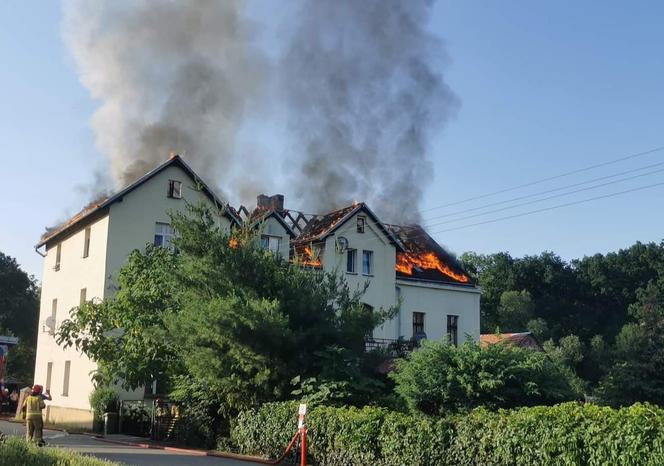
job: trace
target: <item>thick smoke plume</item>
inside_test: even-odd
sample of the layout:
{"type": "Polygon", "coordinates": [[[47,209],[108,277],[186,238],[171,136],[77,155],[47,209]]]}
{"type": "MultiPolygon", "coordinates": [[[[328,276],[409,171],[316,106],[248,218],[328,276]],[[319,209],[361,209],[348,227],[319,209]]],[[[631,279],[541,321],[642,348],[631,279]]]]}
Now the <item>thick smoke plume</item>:
{"type": "Polygon", "coordinates": [[[343,206],[354,200],[367,201],[386,221],[415,222],[419,220],[418,208],[425,188],[432,179],[432,165],[427,154],[429,139],[433,130],[439,128],[457,106],[457,100],[433,66],[443,53],[440,41],[426,30],[432,4],[431,0],[339,0],[331,1],[307,0],[293,21],[294,33],[281,67],[288,108],[293,118],[291,127],[302,150],[297,161],[302,173],[292,177],[296,182],[298,194],[310,209],[324,210],[343,206]]]}
{"type": "MultiPolygon", "coordinates": [[[[423,191],[432,179],[432,165],[428,156],[429,138],[457,106],[457,101],[444,82],[437,66],[444,54],[440,41],[426,30],[433,2],[424,0],[301,0],[281,28],[280,42],[268,46],[270,52],[277,52],[273,65],[266,62],[267,51],[256,46],[257,31],[244,10],[255,3],[239,0],[71,0],[65,2],[63,32],[80,72],[80,79],[100,105],[92,120],[98,147],[108,158],[118,187],[127,184],[164,161],[170,152],[182,153],[196,171],[236,199],[246,201],[251,189],[255,194],[272,185],[277,150],[259,155],[273,171],[266,175],[246,161],[248,151],[238,151],[238,137],[245,122],[271,118],[265,110],[260,119],[248,113],[249,104],[276,97],[285,106],[272,108],[272,119],[288,114],[289,127],[295,149],[283,171],[289,186],[300,199],[298,207],[318,213],[347,205],[355,200],[368,202],[386,221],[416,222],[423,191]]],[[[265,25],[274,19],[265,13],[265,25]]],[[[268,13],[270,8],[256,9],[268,13]]]]}
{"type": "Polygon", "coordinates": [[[262,55],[253,44],[251,27],[241,14],[242,0],[204,1],[136,0],[69,0],[64,5],[63,34],[74,56],[83,83],[100,103],[92,122],[98,148],[109,158],[114,177],[118,185],[126,185],[164,161],[171,152],[184,154],[195,170],[205,177],[223,186],[224,176],[233,167],[236,136],[243,121],[246,101],[260,86],[264,63],[262,55]]]}

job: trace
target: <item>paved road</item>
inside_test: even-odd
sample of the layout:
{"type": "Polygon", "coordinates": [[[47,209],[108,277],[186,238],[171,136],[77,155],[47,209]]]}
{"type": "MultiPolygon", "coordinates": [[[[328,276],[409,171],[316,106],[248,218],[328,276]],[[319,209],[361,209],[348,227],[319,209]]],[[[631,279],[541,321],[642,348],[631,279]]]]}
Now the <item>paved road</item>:
{"type": "MultiPolygon", "coordinates": [[[[52,447],[72,449],[82,453],[130,465],[142,466],[146,465],[165,466],[169,465],[178,466],[249,466],[259,464],[244,461],[202,456],[164,450],[150,449],[113,444],[102,441],[90,436],[74,434],[70,435],[63,432],[45,429],[44,434],[45,441],[52,447]]],[[[0,420],[0,431],[8,435],[25,436],[25,427],[21,424],[0,420]]]]}

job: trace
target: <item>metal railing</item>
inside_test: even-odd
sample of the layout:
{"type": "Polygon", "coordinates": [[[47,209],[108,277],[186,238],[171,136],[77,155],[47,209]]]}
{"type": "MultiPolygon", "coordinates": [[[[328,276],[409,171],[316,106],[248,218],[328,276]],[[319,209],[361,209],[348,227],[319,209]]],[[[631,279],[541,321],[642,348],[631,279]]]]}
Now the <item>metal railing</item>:
{"type": "Polygon", "coordinates": [[[401,357],[412,351],[417,345],[414,340],[394,339],[378,338],[368,337],[365,341],[365,351],[371,351],[380,350],[385,351],[392,356],[397,357],[401,357]]]}

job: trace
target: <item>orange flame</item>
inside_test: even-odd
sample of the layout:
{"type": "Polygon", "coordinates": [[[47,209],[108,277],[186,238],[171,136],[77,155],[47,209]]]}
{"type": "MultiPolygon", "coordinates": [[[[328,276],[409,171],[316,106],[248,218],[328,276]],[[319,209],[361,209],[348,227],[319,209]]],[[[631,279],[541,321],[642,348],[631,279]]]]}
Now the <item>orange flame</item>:
{"type": "Polygon", "coordinates": [[[444,263],[432,252],[424,252],[419,254],[407,253],[399,253],[398,255],[395,269],[399,272],[409,275],[413,275],[413,268],[429,269],[433,269],[437,270],[443,274],[463,283],[467,283],[470,279],[465,274],[456,272],[444,263]]]}
{"type": "Polygon", "coordinates": [[[229,247],[233,249],[237,249],[239,247],[239,243],[237,239],[233,238],[232,237],[229,241],[229,247]]]}
{"type": "Polygon", "coordinates": [[[303,254],[299,259],[302,265],[315,267],[319,267],[322,265],[319,257],[315,257],[313,250],[308,246],[303,247],[303,254]]]}

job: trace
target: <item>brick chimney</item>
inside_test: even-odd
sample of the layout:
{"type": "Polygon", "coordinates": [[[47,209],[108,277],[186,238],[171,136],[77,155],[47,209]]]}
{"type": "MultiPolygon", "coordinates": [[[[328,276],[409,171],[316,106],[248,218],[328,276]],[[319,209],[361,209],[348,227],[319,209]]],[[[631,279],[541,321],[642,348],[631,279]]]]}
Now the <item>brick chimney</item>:
{"type": "Polygon", "coordinates": [[[269,196],[264,194],[260,194],[257,198],[257,208],[266,210],[269,209],[277,211],[284,211],[284,195],[280,194],[269,196]]]}

